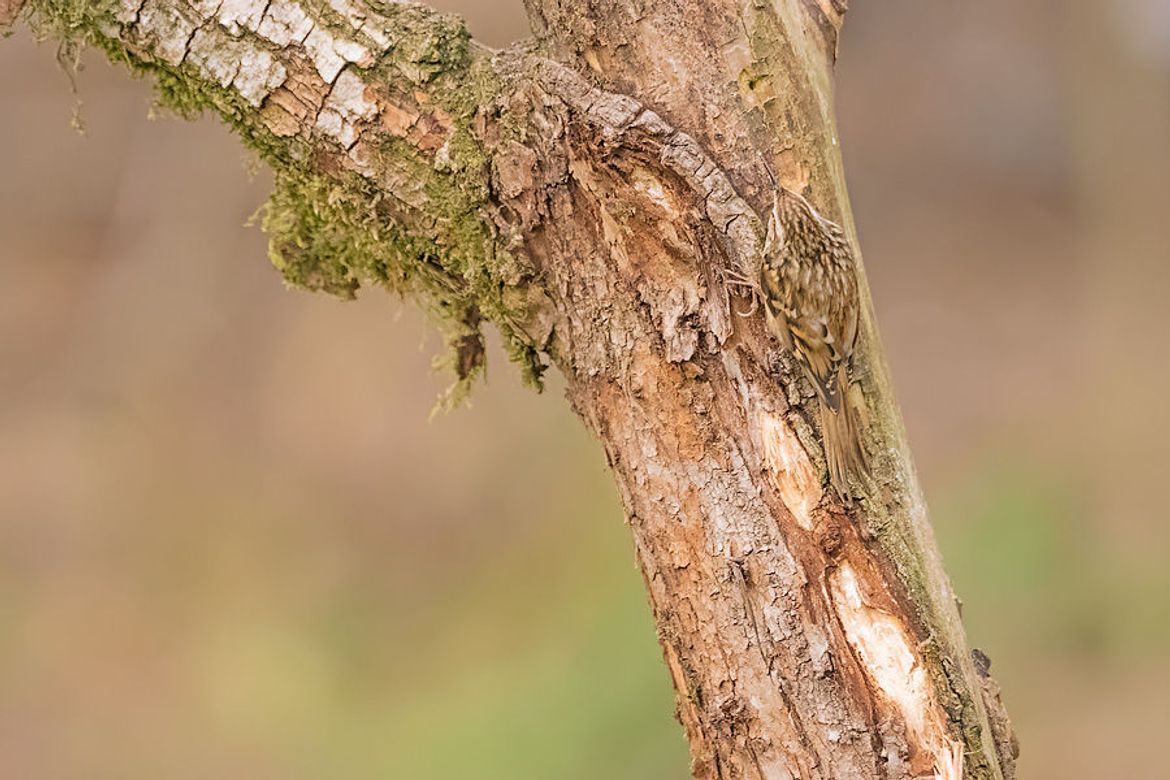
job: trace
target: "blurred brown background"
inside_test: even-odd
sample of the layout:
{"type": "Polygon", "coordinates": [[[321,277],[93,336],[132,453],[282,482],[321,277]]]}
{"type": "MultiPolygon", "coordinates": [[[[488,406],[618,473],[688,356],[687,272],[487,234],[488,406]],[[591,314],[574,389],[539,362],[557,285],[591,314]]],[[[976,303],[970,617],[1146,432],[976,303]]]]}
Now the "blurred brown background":
{"type": "MultiPolygon", "coordinates": [[[[69,129],[73,98],[50,45],[36,46],[25,30],[0,43],[0,776],[16,778],[685,778],[687,758],[630,545],[602,458],[553,388],[541,397],[523,389],[499,352],[471,408],[427,421],[445,379],[428,371],[438,340],[414,310],[375,292],[353,305],[284,290],[264,258],[264,235],[243,225],[267,193],[267,181],[216,122],[148,121],[149,89],[91,55],[80,81],[86,136],[69,129]]],[[[991,654],[1023,744],[1021,778],[1166,778],[1162,744],[1170,723],[1170,540],[1160,491],[1170,474],[1166,444],[1167,214],[1170,209],[1170,4],[1162,0],[987,0],[981,3],[856,0],[840,50],[839,111],[854,202],[884,338],[940,539],[975,643],[991,654]]],[[[519,2],[448,1],[488,43],[503,44],[526,33],[519,2]]]]}

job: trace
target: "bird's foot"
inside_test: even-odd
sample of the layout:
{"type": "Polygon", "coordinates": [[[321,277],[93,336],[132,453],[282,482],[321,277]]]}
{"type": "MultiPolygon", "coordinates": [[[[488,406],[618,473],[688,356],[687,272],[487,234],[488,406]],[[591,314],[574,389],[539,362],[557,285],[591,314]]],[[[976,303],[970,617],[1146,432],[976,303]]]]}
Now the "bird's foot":
{"type": "MultiPolygon", "coordinates": [[[[750,300],[750,308],[746,311],[741,311],[732,306],[732,310],[740,317],[751,317],[758,311],[761,295],[758,283],[742,272],[729,269],[722,269],[721,274],[724,285],[730,290],[737,289],[746,293],[750,300]]],[[[740,295],[746,294],[741,292],[740,295]]]]}

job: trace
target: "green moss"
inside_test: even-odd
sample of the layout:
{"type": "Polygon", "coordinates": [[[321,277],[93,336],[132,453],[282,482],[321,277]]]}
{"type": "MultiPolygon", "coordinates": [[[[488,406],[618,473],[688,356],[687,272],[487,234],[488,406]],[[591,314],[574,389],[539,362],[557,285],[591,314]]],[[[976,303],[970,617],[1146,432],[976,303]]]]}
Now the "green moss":
{"type": "Polygon", "coordinates": [[[470,37],[461,18],[451,15],[438,14],[428,9],[412,6],[376,2],[372,4],[380,13],[393,20],[397,36],[391,56],[402,66],[408,66],[407,75],[417,82],[425,83],[442,74],[464,70],[470,62],[469,45],[470,37]]]}
{"type": "Polygon", "coordinates": [[[25,8],[29,21],[36,33],[41,36],[51,35],[62,42],[84,43],[96,33],[98,24],[103,20],[112,20],[116,9],[116,3],[111,0],[34,0],[25,8]]]}
{"type": "MultiPolygon", "coordinates": [[[[391,20],[390,47],[380,61],[359,76],[427,91],[452,121],[452,134],[441,166],[404,141],[389,138],[377,152],[426,196],[426,229],[406,232],[395,219],[406,207],[358,175],[324,175],[312,164],[314,153],[303,141],[275,137],[260,123],[255,110],[236,93],[202,77],[191,66],[174,68],[144,58],[121,43],[114,0],[32,0],[28,16],[40,36],[57,38],[72,62],[83,47],[93,46],[155,84],[157,106],[189,120],[208,110],[223,119],[275,173],[275,190],[260,211],[260,224],[270,238],[270,258],[291,286],[352,299],[362,286],[379,286],[417,301],[440,327],[449,348],[435,363],[455,373],[456,381],[441,403],[450,406],[464,399],[472,382],[484,374],[482,323],[490,320],[500,328],[507,351],[529,383],[539,388],[543,367],[537,349],[515,324],[525,314],[508,306],[527,297],[515,294],[529,276],[499,244],[480,212],[487,198],[487,155],[471,130],[476,111],[503,90],[490,65],[473,59],[463,21],[416,6],[374,2],[371,7],[391,20]]],[[[322,23],[353,31],[325,2],[311,0],[307,5],[322,23]]]]}

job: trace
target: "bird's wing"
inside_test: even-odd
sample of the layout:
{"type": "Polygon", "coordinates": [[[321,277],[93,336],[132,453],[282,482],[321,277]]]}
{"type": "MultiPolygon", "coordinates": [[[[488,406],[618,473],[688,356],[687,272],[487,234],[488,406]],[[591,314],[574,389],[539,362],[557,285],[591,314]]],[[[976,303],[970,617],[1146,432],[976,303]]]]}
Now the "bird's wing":
{"type": "Polygon", "coordinates": [[[839,408],[840,398],[838,375],[844,360],[825,315],[806,315],[794,316],[788,320],[789,328],[794,349],[809,379],[821,400],[834,412],[839,408]]]}

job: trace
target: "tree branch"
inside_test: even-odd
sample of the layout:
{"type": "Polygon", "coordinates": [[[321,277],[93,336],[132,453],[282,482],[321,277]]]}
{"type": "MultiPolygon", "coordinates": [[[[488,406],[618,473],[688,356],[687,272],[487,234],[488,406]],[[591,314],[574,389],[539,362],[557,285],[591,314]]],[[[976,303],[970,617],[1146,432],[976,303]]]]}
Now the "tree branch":
{"type": "Polygon", "coordinates": [[[771,190],[765,160],[787,189],[805,194],[849,233],[857,253],[832,112],[831,71],[846,4],[840,0],[651,0],[578,4],[527,0],[537,38],[497,53],[475,43],[456,19],[410,4],[340,0],[31,0],[30,19],[41,32],[94,45],[156,80],[162,102],[186,115],[212,109],[275,169],[277,186],[264,215],[274,262],[293,284],[349,296],[362,284],[377,284],[419,300],[446,328],[461,389],[482,370],[481,321],[494,321],[526,375],[537,380],[547,359],[566,375],[570,403],[604,445],[625,505],[699,778],[1011,778],[1014,748],[994,683],[977,674],[930,530],[862,282],[866,310],[856,378],[869,413],[866,441],[874,460],[874,483],[855,507],[843,507],[822,487],[825,463],[810,389],[759,318],[732,317],[724,272],[756,273],[771,190]]]}

